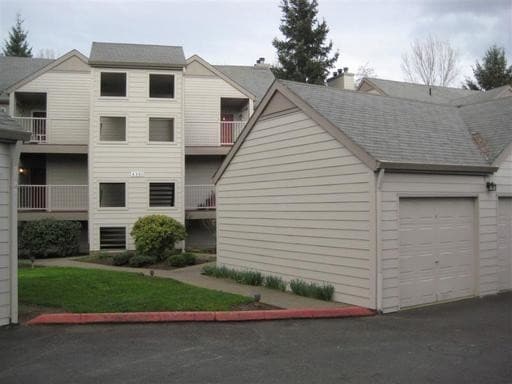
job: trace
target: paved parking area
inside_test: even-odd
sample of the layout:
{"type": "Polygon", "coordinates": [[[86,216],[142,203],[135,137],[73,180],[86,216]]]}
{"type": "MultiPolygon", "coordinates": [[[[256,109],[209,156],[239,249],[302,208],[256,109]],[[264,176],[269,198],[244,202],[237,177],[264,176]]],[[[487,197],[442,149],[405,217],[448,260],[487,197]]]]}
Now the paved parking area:
{"type": "Polygon", "coordinates": [[[23,327],[0,329],[0,383],[276,383],[465,383],[512,383],[512,293],[480,299],[469,300],[368,318],[237,323],[218,323],[23,327]]]}

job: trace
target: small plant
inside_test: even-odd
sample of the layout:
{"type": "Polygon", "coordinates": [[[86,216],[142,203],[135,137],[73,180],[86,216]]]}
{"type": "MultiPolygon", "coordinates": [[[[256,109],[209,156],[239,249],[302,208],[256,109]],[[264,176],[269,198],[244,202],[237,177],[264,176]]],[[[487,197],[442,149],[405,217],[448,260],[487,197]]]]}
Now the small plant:
{"type": "Polygon", "coordinates": [[[275,276],[265,276],[264,279],[263,285],[268,288],[282,291],[286,291],[287,284],[286,283],[282,278],[275,276]]]}
{"type": "Polygon", "coordinates": [[[290,282],[290,287],[293,293],[303,296],[308,297],[314,298],[326,301],[331,301],[334,294],[334,287],[328,284],[320,285],[313,283],[308,283],[299,279],[295,279],[290,282]]]}
{"type": "Polygon", "coordinates": [[[193,265],[196,263],[196,257],[194,254],[190,253],[183,253],[179,254],[171,255],[167,260],[168,264],[174,267],[183,267],[193,265]]]}
{"type": "Polygon", "coordinates": [[[173,218],[163,215],[150,215],[140,218],[136,221],[130,234],[134,238],[137,251],[138,254],[147,256],[154,255],[160,261],[165,259],[174,249],[175,243],[185,239],[186,233],[184,226],[173,218]]]}
{"type": "Polygon", "coordinates": [[[229,278],[233,275],[232,270],[231,270],[224,266],[220,267],[218,267],[214,265],[205,265],[202,270],[202,274],[218,278],[229,278]]]}
{"type": "Polygon", "coordinates": [[[130,252],[126,251],[121,253],[115,254],[112,258],[112,264],[116,266],[123,266],[128,264],[130,260],[134,255],[130,252]]]}
{"type": "Polygon", "coordinates": [[[137,254],[138,255],[135,255],[130,258],[128,263],[130,267],[133,267],[138,268],[147,266],[156,263],[157,260],[156,257],[137,254]]]}
{"type": "Polygon", "coordinates": [[[226,278],[231,279],[239,283],[244,284],[256,286],[262,286],[264,279],[263,275],[259,272],[253,271],[240,271],[233,269],[228,268],[224,266],[218,267],[212,265],[208,265],[203,267],[202,274],[218,278],[226,278]]]}
{"type": "Polygon", "coordinates": [[[112,255],[106,252],[99,251],[95,256],[98,260],[107,260],[113,257],[112,255]]]}
{"type": "Polygon", "coordinates": [[[248,285],[257,286],[261,286],[263,283],[263,276],[260,272],[250,271],[238,271],[235,273],[234,280],[239,283],[248,285]]]}

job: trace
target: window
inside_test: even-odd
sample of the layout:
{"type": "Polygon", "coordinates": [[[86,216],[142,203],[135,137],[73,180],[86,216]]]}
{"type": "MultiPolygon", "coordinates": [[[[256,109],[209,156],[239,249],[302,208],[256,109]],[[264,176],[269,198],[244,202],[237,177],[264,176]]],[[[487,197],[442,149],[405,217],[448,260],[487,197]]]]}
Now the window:
{"type": "Polygon", "coordinates": [[[100,250],[117,249],[126,249],[126,227],[100,227],[100,250]]]}
{"type": "Polygon", "coordinates": [[[126,97],[126,73],[102,72],[101,75],[101,96],[112,97],[126,97]]]}
{"type": "Polygon", "coordinates": [[[149,74],[149,94],[150,98],[174,98],[174,75],[149,74]]]}
{"type": "Polygon", "coordinates": [[[100,119],[100,141],[126,141],[126,117],[113,117],[101,116],[100,119]]]}
{"type": "Polygon", "coordinates": [[[170,118],[149,118],[149,141],[156,142],[174,142],[174,119],[170,118]]]}
{"type": "Polygon", "coordinates": [[[175,203],[175,183],[149,183],[149,203],[150,207],[174,207],[175,203]]]}
{"type": "Polygon", "coordinates": [[[125,183],[99,183],[100,201],[100,207],[125,207],[125,183]]]}

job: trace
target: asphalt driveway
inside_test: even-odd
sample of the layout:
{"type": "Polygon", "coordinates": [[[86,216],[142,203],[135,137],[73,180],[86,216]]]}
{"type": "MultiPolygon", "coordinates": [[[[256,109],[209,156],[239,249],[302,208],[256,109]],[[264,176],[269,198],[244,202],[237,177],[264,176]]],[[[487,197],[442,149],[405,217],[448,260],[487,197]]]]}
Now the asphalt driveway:
{"type": "Polygon", "coordinates": [[[241,323],[205,323],[187,324],[18,327],[0,330],[0,383],[274,383],[494,383],[512,383],[512,293],[428,307],[372,318],[241,323]]]}

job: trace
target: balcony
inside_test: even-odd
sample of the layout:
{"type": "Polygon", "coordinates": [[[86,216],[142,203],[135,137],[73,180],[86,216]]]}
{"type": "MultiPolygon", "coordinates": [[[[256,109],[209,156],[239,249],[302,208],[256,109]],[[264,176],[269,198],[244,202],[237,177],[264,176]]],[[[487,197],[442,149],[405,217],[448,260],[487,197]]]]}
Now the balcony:
{"type": "Polygon", "coordinates": [[[186,146],[206,147],[213,146],[230,146],[235,143],[246,124],[246,121],[185,121],[185,142],[186,146]]]}
{"type": "Polygon", "coordinates": [[[216,207],[215,185],[206,184],[204,185],[185,185],[185,209],[190,211],[191,210],[208,210],[215,209],[216,207]]]}
{"type": "Polygon", "coordinates": [[[84,211],[88,211],[88,185],[18,185],[18,211],[25,211],[61,212],[66,211],[71,212],[84,211]]]}
{"type": "Polygon", "coordinates": [[[31,138],[29,143],[34,144],[47,144],[80,145],[88,145],[88,140],[89,120],[85,118],[80,119],[58,118],[34,117],[14,116],[13,119],[25,130],[31,132],[31,138]]]}

